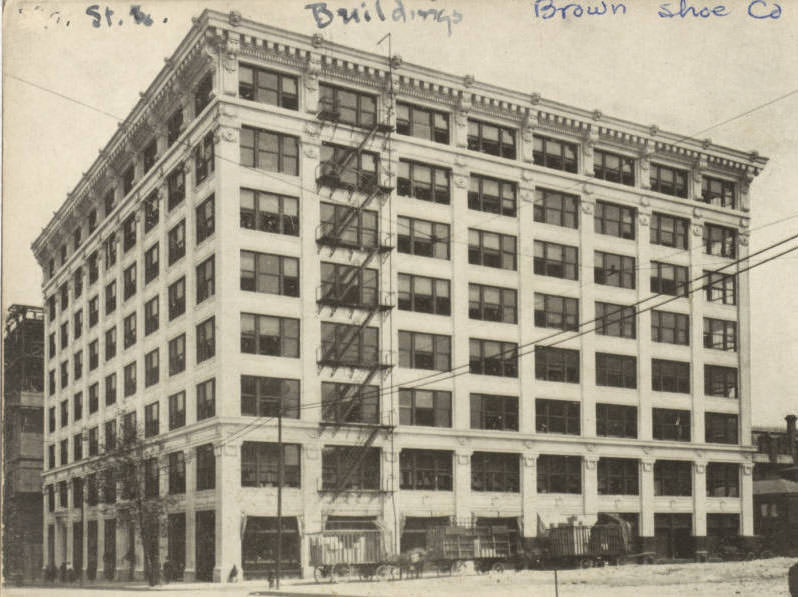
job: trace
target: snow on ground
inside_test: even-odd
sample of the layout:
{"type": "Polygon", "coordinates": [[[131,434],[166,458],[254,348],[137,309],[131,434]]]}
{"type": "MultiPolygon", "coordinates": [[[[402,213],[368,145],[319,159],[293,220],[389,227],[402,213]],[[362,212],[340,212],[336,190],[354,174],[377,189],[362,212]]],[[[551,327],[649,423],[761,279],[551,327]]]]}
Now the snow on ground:
{"type": "MultiPolygon", "coordinates": [[[[100,595],[128,595],[133,592],[152,591],[151,595],[159,597],[186,597],[194,593],[235,597],[255,597],[269,595],[282,595],[292,597],[313,597],[317,595],[333,595],[337,597],[486,597],[493,595],[504,597],[555,597],[554,576],[553,571],[523,571],[480,575],[446,576],[397,581],[311,583],[306,580],[284,580],[281,592],[267,590],[265,582],[251,581],[232,585],[176,583],[151,590],[143,587],[123,587],[125,591],[69,587],[34,587],[26,588],[4,587],[2,593],[10,597],[96,597],[100,595]]],[[[787,570],[796,560],[792,558],[775,558],[767,560],[698,564],[674,564],[610,567],[581,570],[563,570],[558,572],[560,597],[788,597],[787,570]]]]}

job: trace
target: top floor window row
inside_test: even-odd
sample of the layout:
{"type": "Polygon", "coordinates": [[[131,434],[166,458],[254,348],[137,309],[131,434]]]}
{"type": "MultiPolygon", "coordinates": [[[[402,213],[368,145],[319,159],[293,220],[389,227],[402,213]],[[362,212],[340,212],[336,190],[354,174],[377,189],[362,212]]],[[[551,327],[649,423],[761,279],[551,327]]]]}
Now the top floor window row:
{"type": "Polygon", "coordinates": [[[468,149],[488,154],[511,159],[516,159],[516,131],[513,129],[476,120],[468,119],[468,132],[467,143],[468,149]]]}
{"type": "Polygon", "coordinates": [[[294,110],[298,109],[297,77],[263,69],[248,65],[239,64],[239,94],[240,98],[276,106],[287,109],[294,110]]]}
{"type": "Polygon", "coordinates": [[[407,135],[449,145],[450,136],[449,127],[449,114],[409,104],[397,102],[396,130],[398,134],[407,135]]]}
{"type": "Polygon", "coordinates": [[[364,93],[332,86],[325,84],[319,84],[319,118],[362,127],[371,128],[377,123],[377,104],[375,96],[364,93]]]}

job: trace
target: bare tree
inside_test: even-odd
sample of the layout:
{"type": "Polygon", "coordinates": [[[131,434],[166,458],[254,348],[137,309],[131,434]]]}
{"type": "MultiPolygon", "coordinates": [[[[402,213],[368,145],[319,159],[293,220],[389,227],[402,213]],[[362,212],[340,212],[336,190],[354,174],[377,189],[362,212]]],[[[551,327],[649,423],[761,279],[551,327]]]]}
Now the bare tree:
{"type": "MultiPolygon", "coordinates": [[[[145,438],[144,431],[135,425],[135,417],[130,418],[129,414],[121,416],[122,432],[118,438],[106,439],[105,449],[98,459],[92,463],[92,467],[97,473],[103,502],[115,505],[118,524],[134,528],[143,548],[145,574],[150,585],[160,584],[160,538],[166,535],[169,508],[175,503],[176,496],[162,495],[160,484],[160,474],[164,465],[161,461],[162,443],[156,438],[145,438]],[[117,488],[121,489],[117,496],[117,488]]],[[[125,556],[129,560],[131,575],[135,568],[135,549],[131,549],[125,556]]]]}

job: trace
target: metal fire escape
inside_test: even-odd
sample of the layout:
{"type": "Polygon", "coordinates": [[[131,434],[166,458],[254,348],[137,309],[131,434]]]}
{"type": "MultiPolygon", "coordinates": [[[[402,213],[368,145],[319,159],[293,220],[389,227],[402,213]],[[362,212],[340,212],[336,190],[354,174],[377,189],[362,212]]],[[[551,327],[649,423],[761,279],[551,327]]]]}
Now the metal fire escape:
{"type": "MultiPolygon", "coordinates": [[[[346,490],[350,480],[369,454],[369,449],[382,431],[390,435],[394,426],[382,424],[379,406],[376,421],[353,422],[349,418],[369,397],[369,386],[378,374],[394,367],[390,353],[381,350],[383,339],[379,330],[377,346],[368,351],[363,349],[363,335],[376,315],[388,313],[395,306],[391,294],[381,291],[384,258],[393,248],[388,236],[382,233],[378,216],[385,200],[389,200],[393,189],[381,183],[381,160],[375,159],[375,172],[364,172],[358,165],[361,154],[371,141],[379,137],[383,139],[383,149],[389,146],[393,126],[376,117],[374,125],[367,129],[357,147],[333,150],[333,158],[320,164],[316,183],[319,190],[329,189],[331,194],[341,190],[349,196],[348,204],[341,207],[332,221],[322,221],[317,234],[317,245],[328,249],[331,256],[339,249],[349,252],[349,265],[342,265],[343,275],[336,274],[332,282],[318,288],[317,305],[330,309],[333,314],[340,308],[349,310],[350,320],[357,321],[356,313],[364,314],[360,322],[351,324],[336,324],[336,333],[332,341],[323,339],[317,358],[319,368],[330,367],[334,372],[343,367],[353,370],[365,370],[365,375],[340,409],[338,402],[322,406],[321,432],[338,429],[345,426],[359,428],[366,437],[361,442],[346,449],[334,488],[323,488],[335,497],[346,490]],[[377,225],[372,234],[363,231],[363,215],[376,200],[377,225]],[[370,293],[363,285],[364,275],[376,258],[377,269],[376,289],[370,293]]],[[[335,102],[322,100],[317,118],[336,127],[341,117],[335,102]]]]}

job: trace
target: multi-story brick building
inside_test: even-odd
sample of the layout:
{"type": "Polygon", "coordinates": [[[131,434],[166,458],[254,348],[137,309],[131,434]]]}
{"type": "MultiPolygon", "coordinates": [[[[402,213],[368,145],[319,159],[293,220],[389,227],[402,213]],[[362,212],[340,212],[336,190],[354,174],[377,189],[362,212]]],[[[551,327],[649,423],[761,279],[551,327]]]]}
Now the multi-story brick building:
{"type": "Polygon", "coordinates": [[[130,530],[116,527],[113,504],[79,506],[67,485],[82,476],[123,417],[134,411],[161,452],[160,493],[176,496],[161,552],[185,568],[185,577],[226,579],[233,567],[250,577],[275,565],[277,459],[283,457],[283,557],[289,570],[308,569],[309,535],[328,528],[379,528],[391,552],[424,543],[425,526],[450,520],[503,521],[531,540],[540,528],[572,518],[591,524],[604,512],[628,518],[645,547],[669,556],[692,555],[712,533],[752,535],[748,276],[733,274],[746,263],[751,180],[767,162],[763,158],[516,91],[307,37],[229,15],[206,10],[33,247],[45,274],[48,410],[45,531],[50,561],[77,560],[96,567],[122,567],[130,530]],[[282,450],[277,446],[277,409],[283,413],[282,450]]]}
{"type": "Polygon", "coordinates": [[[10,306],[6,317],[3,347],[4,374],[3,383],[3,423],[2,427],[4,491],[3,502],[3,565],[5,578],[31,578],[40,572],[42,559],[42,504],[41,481],[43,445],[43,347],[44,317],[41,307],[14,304],[10,306]]]}

